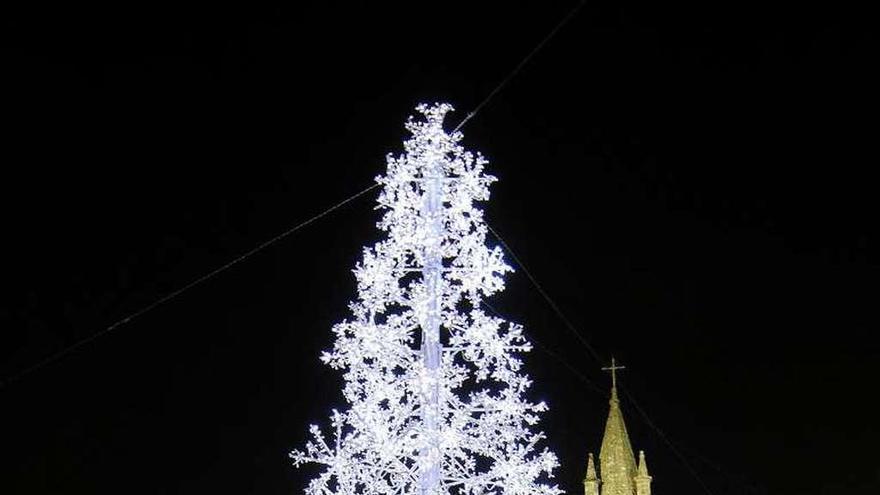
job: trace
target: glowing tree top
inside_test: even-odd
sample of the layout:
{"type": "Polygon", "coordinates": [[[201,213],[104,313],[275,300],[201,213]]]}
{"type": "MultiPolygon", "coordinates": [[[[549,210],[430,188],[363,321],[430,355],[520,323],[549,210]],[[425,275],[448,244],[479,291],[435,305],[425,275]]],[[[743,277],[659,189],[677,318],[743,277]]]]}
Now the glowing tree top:
{"type": "Polygon", "coordinates": [[[413,136],[405,142],[403,155],[387,157],[387,174],[376,178],[383,188],[378,201],[385,214],[377,225],[388,237],[367,249],[354,271],[358,287],[358,298],[350,304],[352,317],[334,326],[336,342],[320,359],[345,374],[344,396],[349,409],[332,412],[330,442],[316,425],[311,427],[313,439],[290,455],[296,464],[317,463],[323,467],[306,489],[307,495],[411,495],[467,494],[556,495],[562,491],[546,482],[558,464],[555,454],[536,446],[545,436],[533,430],[546,404],[529,402],[524,396],[531,383],[517,354],[531,349],[520,326],[482,312],[481,300],[504,288],[502,275],[512,269],[503,261],[501,249],[486,247],[487,228],[476,202],[487,200],[494,177],[482,173],[487,160],[460,147],[461,133],[446,134],[441,125],[450,105],[417,106],[423,120],[410,119],[405,126],[413,136]]]}

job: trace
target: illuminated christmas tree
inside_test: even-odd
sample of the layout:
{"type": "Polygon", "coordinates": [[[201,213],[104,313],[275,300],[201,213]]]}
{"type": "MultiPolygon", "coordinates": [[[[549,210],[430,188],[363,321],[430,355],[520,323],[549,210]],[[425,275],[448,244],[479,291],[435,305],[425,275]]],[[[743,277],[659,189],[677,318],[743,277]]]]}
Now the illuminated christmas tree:
{"type": "Polygon", "coordinates": [[[387,174],[376,178],[382,189],[378,202],[384,213],[377,226],[388,236],[364,252],[362,261],[355,268],[359,297],[349,305],[353,316],[333,327],[336,339],[333,349],[320,356],[323,362],[344,372],[346,411],[333,411],[329,435],[312,425],[313,440],[290,454],[296,464],[319,463],[322,471],[306,488],[307,495],[406,495],[467,494],[556,495],[562,491],[547,482],[558,463],[554,454],[537,446],[545,436],[534,428],[547,405],[528,401],[525,395],[531,383],[517,354],[531,350],[520,326],[482,312],[481,300],[504,289],[503,274],[512,270],[503,260],[501,249],[486,247],[487,228],[476,202],[489,200],[489,186],[496,178],[482,173],[487,160],[460,147],[461,133],[446,134],[441,125],[450,105],[417,106],[422,118],[409,120],[405,126],[413,136],[405,142],[403,155],[387,157],[387,174]]]}

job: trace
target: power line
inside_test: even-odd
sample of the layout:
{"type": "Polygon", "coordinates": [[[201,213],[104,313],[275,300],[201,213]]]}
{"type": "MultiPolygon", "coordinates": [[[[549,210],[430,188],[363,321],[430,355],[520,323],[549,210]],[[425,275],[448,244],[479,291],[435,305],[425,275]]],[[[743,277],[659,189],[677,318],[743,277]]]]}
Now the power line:
{"type": "Polygon", "coordinates": [[[192,288],[199,285],[231,267],[247,259],[253,255],[299,230],[309,225],[378,187],[378,183],[370,186],[339,202],[308,219],[290,228],[213,270],[201,276],[134,312],[118,320],[109,326],[70,345],[3,380],[0,384],[0,388],[4,387],[39,369],[60,359],[81,347],[103,336],[182,294],[192,288]]]}
{"type": "MultiPolygon", "coordinates": [[[[593,347],[571,322],[532,274],[498,232],[487,223],[487,228],[496,238],[504,249],[516,263],[530,281],[535,288],[565,325],[597,362],[602,363],[602,359],[593,347]]],[[[659,429],[642,408],[636,402],[632,394],[624,388],[624,392],[630,402],[640,414],[646,423],[670,449],[677,458],[707,494],[713,495],[711,491],[703,481],[696,471],[669,439],[663,431],[659,429]]],[[[573,368],[560,358],[559,359],[568,369],[573,368]]],[[[581,378],[582,374],[576,372],[576,376],[581,378]]]]}
{"type": "Polygon", "coordinates": [[[524,273],[551,308],[565,325],[565,326],[580,342],[600,365],[603,361],[598,353],[584,336],[578,331],[576,327],[561,310],[555,301],[548,294],[541,284],[540,285],[527,267],[526,267],[498,232],[487,223],[486,225],[488,229],[495,237],[524,273]]]}
{"type": "MultiPolygon", "coordinates": [[[[692,477],[696,480],[702,489],[709,495],[714,494],[706,485],[693,467],[676,446],[660,428],[654,423],[643,409],[637,404],[633,395],[625,388],[619,387],[624,393],[628,401],[640,415],[645,424],[649,426],[674,454],[692,477]]],[[[608,394],[582,373],[559,354],[551,350],[531,335],[528,340],[546,354],[558,362],[593,391],[606,398],[608,394]]],[[[692,454],[700,458],[719,472],[726,474],[725,470],[696,452],[691,451],[692,454]]],[[[491,310],[496,316],[503,317],[496,309],[484,301],[480,301],[482,305],[491,310]]],[[[752,488],[742,483],[739,483],[747,488],[752,488]]]]}
{"type": "MultiPolygon", "coordinates": [[[[500,234],[487,223],[487,227],[508,254],[523,272],[535,288],[565,325],[568,330],[574,335],[597,362],[603,362],[598,353],[585,337],[581,334],[530,271],[500,234]]],[[[703,490],[711,495],[711,492],[679,449],[669,438],[665,432],[661,430],[639,405],[632,394],[626,388],[622,388],[628,400],[644,421],[668,447],[700,485],[703,490]]],[[[559,355],[547,348],[531,337],[532,341],[546,353],[558,361],[578,378],[594,390],[605,396],[608,396],[568,362],[559,355]]],[[[689,449],[692,455],[701,459],[702,461],[738,484],[750,490],[754,488],[730,473],[694,450],[689,449]]],[[[491,307],[484,303],[487,307],[491,307]]]]}
{"type": "Polygon", "coordinates": [[[622,388],[625,396],[642,417],[645,422],[651,429],[655,431],[658,436],[668,447],[707,494],[713,495],[711,491],[693,467],[669,439],[665,433],[652,421],[644,410],[639,406],[634,397],[626,388],[622,388]]]}
{"type": "MultiPolygon", "coordinates": [[[[655,432],[679,460],[688,472],[698,483],[707,494],[712,495],[711,491],[677,447],[668,437],[651,419],[635,400],[634,396],[625,388],[620,388],[624,393],[628,401],[639,414],[647,426],[655,432]]],[[[606,398],[608,394],[559,354],[553,351],[539,341],[533,335],[528,339],[540,350],[558,362],[593,391],[606,398]]],[[[718,471],[726,474],[724,470],[717,465],[696,452],[691,451],[692,454],[698,457],[718,471]]],[[[484,301],[480,303],[498,317],[503,317],[494,307],[484,301]]],[[[530,279],[532,278],[522,263],[517,260],[517,262],[530,279]]],[[[514,253],[507,246],[506,249],[509,254],[516,260],[514,253]]],[[[741,483],[745,488],[751,488],[741,483]]],[[[536,288],[541,286],[535,284],[536,288]]]]}
{"type": "MultiPolygon", "coordinates": [[[[379,184],[374,184],[341,201],[322,212],[295,226],[250,250],[229,262],[202,276],[121,319],[100,331],[88,336],[32,365],[25,368],[0,382],[0,389],[39,369],[60,359],[81,347],[105,335],[119,327],[163,304],[246,259],[256,253],[332,212],[359,197],[376,188],[379,184]]],[[[572,9],[536,47],[523,58],[517,66],[454,128],[453,133],[458,131],[488,103],[528,62],[579,10],[586,1],[582,0],[579,4],[572,9]]]]}
{"type": "Polygon", "coordinates": [[[461,128],[474,116],[511,80],[516,76],[519,72],[558,32],[562,28],[572,19],[585,4],[587,0],[582,0],[575,6],[568,13],[541,41],[532,51],[528,53],[512,71],[488,94],[486,98],[475,107],[455,128],[452,133],[456,132],[461,128]]]}
{"type": "MultiPolygon", "coordinates": [[[[628,401],[643,419],[646,423],[669,448],[674,454],[699,482],[707,493],[711,493],[699,477],[696,476],[696,471],[681,452],[679,447],[686,447],[679,442],[678,446],[669,439],[665,432],[658,427],[650,418],[641,406],[636,402],[634,395],[625,388],[621,388],[628,401]]],[[[692,449],[688,449],[693,457],[697,457],[705,463],[737,484],[750,491],[754,490],[754,486],[751,486],[714,462],[692,449]]]]}
{"type": "MultiPolygon", "coordinates": [[[[582,373],[559,354],[551,350],[550,348],[543,344],[531,334],[527,339],[539,349],[557,361],[570,371],[575,376],[594,391],[604,396],[608,396],[600,387],[582,373]]],[[[500,318],[507,319],[502,315],[491,305],[484,301],[480,303],[494,314],[500,318]]]]}

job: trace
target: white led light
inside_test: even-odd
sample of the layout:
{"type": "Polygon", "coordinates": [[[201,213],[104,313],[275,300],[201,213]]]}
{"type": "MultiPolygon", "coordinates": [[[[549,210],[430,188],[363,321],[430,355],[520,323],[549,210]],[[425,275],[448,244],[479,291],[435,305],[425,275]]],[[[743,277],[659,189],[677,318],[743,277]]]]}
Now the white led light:
{"type": "Polygon", "coordinates": [[[448,134],[441,127],[449,104],[416,107],[424,119],[410,119],[405,126],[413,136],[404,143],[404,154],[387,158],[387,174],[376,179],[382,187],[378,202],[384,213],[377,226],[388,236],[368,249],[354,271],[358,286],[358,299],[350,304],[352,317],[334,326],[336,340],[332,349],[322,354],[321,361],[344,373],[347,411],[332,411],[330,444],[317,426],[310,429],[313,439],[290,454],[296,465],[313,462],[325,466],[306,488],[307,495],[406,495],[465,494],[557,495],[562,491],[547,482],[558,463],[554,454],[537,446],[545,435],[531,430],[546,404],[530,402],[523,397],[531,383],[517,354],[531,348],[518,325],[484,313],[479,306],[483,298],[504,289],[503,274],[511,270],[498,247],[488,249],[482,211],[473,203],[489,199],[488,187],[496,178],[482,173],[487,160],[459,146],[460,133],[448,134]]]}

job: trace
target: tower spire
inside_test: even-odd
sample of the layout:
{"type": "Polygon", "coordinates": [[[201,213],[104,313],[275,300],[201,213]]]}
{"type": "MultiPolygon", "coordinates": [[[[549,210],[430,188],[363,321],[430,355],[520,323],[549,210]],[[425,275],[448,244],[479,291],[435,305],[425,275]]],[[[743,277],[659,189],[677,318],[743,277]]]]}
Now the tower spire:
{"type": "Polygon", "coordinates": [[[639,453],[638,472],[638,477],[649,477],[648,471],[646,463],[644,451],[640,449],[639,453]]]}
{"type": "Polygon", "coordinates": [[[634,479],[637,473],[637,467],[617,396],[616,377],[616,371],[626,367],[618,365],[613,357],[611,366],[602,369],[611,372],[612,377],[612,389],[609,403],[610,407],[600,452],[600,468],[603,482],[602,495],[631,495],[635,493],[634,479]]]}
{"type": "Polygon", "coordinates": [[[636,495],[651,495],[651,485],[652,477],[649,475],[644,452],[640,450],[639,452],[638,473],[635,479],[636,491],[636,495]]]}
{"type": "Polygon", "coordinates": [[[592,452],[587,455],[588,457],[587,472],[584,481],[585,495],[600,495],[599,489],[600,481],[598,478],[592,452]]]}

